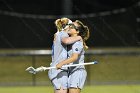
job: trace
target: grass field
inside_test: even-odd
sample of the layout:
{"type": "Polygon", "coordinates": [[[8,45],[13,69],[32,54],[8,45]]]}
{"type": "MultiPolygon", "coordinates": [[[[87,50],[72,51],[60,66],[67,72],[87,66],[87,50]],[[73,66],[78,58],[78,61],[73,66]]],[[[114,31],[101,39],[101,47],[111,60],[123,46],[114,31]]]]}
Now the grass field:
{"type": "MultiPolygon", "coordinates": [[[[89,61],[96,60],[96,58],[99,62],[99,64],[95,65],[86,66],[87,71],[88,73],[86,85],[95,85],[93,86],[85,86],[81,93],[140,93],[140,66],[140,55],[90,55],[92,56],[86,55],[85,59],[87,63],[89,61]],[[107,84],[109,85],[104,85],[107,84]],[[132,84],[134,85],[129,85],[132,84]]],[[[45,72],[39,73],[35,75],[36,87],[29,86],[33,84],[34,78],[33,80],[33,75],[26,72],[25,69],[29,66],[33,65],[33,61],[35,66],[35,67],[44,66],[49,66],[49,65],[51,61],[51,56],[5,56],[1,56],[0,59],[0,93],[53,93],[53,88],[45,85],[51,85],[49,80],[48,78],[47,71],[45,72]],[[19,86],[21,87],[16,87],[19,86]],[[27,86],[29,87],[24,87],[27,86]]],[[[129,48],[125,50],[130,50],[140,51],[140,48],[132,49],[134,48],[130,49],[129,48]]],[[[0,54],[2,52],[7,52],[9,51],[0,50],[0,54]]],[[[123,50],[125,49],[115,49],[118,50],[123,50]]]]}
{"type": "MultiPolygon", "coordinates": [[[[140,57],[138,56],[113,56],[109,55],[111,56],[96,56],[89,58],[90,57],[86,57],[87,60],[98,59],[100,63],[96,65],[86,66],[88,74],[87,80],[90,80],[89,83],[92,83],[92,81],[101,82],[130,82],[128,81],[136,82],[140,80],[140,73],[139,75],[140,67],[140,57]]],[[[0,57],[0,69],[1,67],[0,74],[0,84],[1,84],[5,85],[9,83],[14,85],[14,83],[25,83],[32,82],[32,75],[26,72],[25,70],[27,67],[32,65],[32,59],[31,57],[27,57],[19,56],[17,57],[0,57]]],[[[41,56],[37,56],[36,59],[36,67],[38,67],[42,65],[45,66],[45,65],[49,66],[51,58],[52,57],[41,56]]],[[[36,82],[43,82],[47,83],[48,79],[47,70],[46,72],[38,73],[36,76],[36,82]]]]}
{"type": "MultiPolygon", "coordinates": [[[[111,85],[113,86],[109,85],[105,85],[103,86],[88,86],[84,87],[84,88],[81,93],[140,93],[140,85],[126,85],[128,86],[124,85],[111,85]]],[[[35,87],[0,87],[0,93],[53,93],[53,89],[52,87],[42,86],[37,86],[35,87]]]]}

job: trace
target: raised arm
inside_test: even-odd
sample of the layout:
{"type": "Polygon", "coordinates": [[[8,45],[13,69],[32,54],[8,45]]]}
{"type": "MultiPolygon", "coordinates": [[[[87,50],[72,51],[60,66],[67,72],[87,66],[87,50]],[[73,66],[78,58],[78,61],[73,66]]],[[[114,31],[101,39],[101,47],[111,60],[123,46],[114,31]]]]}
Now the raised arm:
{"type": "Polygon", "coordinates": [[[66,44],[67,45],[75,43],[77,41],[78,41],[82,40],[81,36],[76,36],[74,37],[66,37],[62,38],[62,43],[66,44]]]}

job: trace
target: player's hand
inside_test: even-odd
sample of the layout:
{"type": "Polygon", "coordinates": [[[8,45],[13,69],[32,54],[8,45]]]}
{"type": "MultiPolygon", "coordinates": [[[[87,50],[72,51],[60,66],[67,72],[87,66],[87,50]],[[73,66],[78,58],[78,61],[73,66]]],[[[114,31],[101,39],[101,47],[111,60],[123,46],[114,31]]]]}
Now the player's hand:
{"type": "Polygon", "coordinates": [[[56,66],[57,69],[61,69],[63,65],[64,64],[58,63],[56,66]]]}

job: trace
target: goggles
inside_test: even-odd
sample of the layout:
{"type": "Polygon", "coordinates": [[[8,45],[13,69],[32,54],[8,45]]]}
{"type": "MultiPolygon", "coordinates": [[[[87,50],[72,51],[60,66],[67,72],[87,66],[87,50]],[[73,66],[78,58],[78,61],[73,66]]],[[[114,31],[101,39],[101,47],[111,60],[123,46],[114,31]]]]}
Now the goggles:
{"type": "Polygon", "coordinates": [[[68,24],[70,28],[75,29],[77,31],[79,31],[79,29],[73,24],[68,24]]]}

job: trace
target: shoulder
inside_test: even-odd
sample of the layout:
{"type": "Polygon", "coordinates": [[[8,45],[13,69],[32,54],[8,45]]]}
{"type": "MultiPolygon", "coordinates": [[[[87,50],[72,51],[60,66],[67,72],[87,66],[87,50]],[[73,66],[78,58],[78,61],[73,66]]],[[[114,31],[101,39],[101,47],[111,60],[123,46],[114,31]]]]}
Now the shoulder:
{"type": "Polygon", "coordinates": [[[64,31],[60,31],[59,34],[66,34],[68,33],[64,31]]]}
{"type": "Polygon", "coordinates": [[[82,41],[78,41],[73,44],[75,46],[83,47],[83,42],[82,41]]]}
{"type": "Polygon", "coordinates": [[[68,37],[68,33],[64,31],[60,31],[62,32],[59,32],[61,37],[68,37]]]}
{"type": "Polygon", "coordinates": [[[83,42],[82,41],[78,41],[73,44],[83,44],[83,42]]]}
{"type": "Polygon", "coordinates": [[[73,53],[81,53],[82,50],[83,52],[83,42],[82,41],[78,41],[74,43],[72,47],[73,53]]]}

